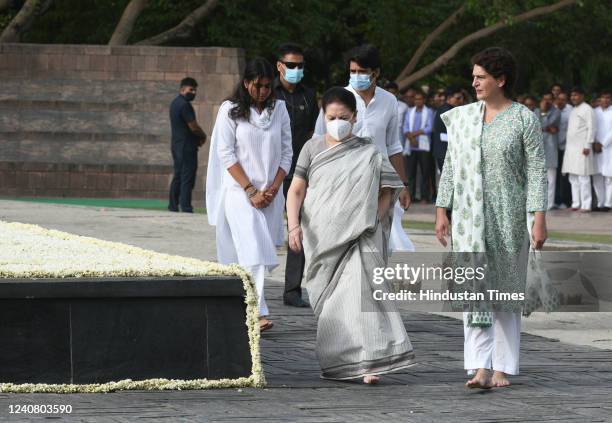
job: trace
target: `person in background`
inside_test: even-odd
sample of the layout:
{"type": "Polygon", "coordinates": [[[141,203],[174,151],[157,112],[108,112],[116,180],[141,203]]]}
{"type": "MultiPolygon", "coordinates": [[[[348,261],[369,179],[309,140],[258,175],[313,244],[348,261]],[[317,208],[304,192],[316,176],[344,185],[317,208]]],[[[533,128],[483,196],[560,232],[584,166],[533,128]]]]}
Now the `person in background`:
{"type": "Polygon", "coordinates": [[[521,94],[516,97],[516,102],[524,105],[525,101],[527,97],[527,95],[523,94],[521,94]]]}
{"type": "Polygon", "coordinates": [[[434,107],[436,110],[443,106],[445,104],[446,98],[446,94],[444,89],[442,88],[441,88],[436,90],[434,97],[434,107]]]}
{"type": "Polygon", "coordinates": [[[533,112],[536,108],[537,104],[537,102],[536,98],[530,95],[528,95],[525,97],[524,104],[529,110],[533,112]]]}
{"type": "Polygon", "coordinates": [[[407,104],[409,108],[414,107],[414,98],[416,91],[416,89],[412,87],[408,87],[403,93],[402,98],[403,96],[403,101],[407,104]]]}
{"type": "Polygon", "coordinates": [[[274,68],[266,59],[255,58],[247,62],[243,74],[232,96],[220,106],[212,134],[206,181],[206,203],[209,224],[216,227],[217,260],[222,264],[237,263],[245,268],[252,276],[258,296],[261,332],[269,329],[274,325],[267,317],[269,313],[264,294],[265,273],[278,266],[277,248],[285,242],[283,213],[285,202],[281,184],[291,167],[292,157],[291,125],[288,112],[283,100],[275,99],[272,86],[275,76],[274,68]]]}
{"type": "Polygon", "coordinates": [[[557,83],[556,83],[551,86],[550,91],[553,96],[554,100],[555,99],[557,98],[559,94],[563,92],[563,88],[561,84],[557,83]]]}
{"type": "Polygon", "coordinates": [[[570,98],[574,107],[569,117],[567,139],[562,172],[569,175],[572,193],[572,211],[580,211],[586,213],[591,211],[592,194],[591,177],[596,171],[593,150],[596,128],[595,113],[589,104],[585,102],[584,90],[576,85],[571,91],[570,98]]]}
{"type": "MultiPolygon", "coordinates": [[[[357,103],[357,119],[354,129],[354,134],[363,138],[371,138],[382,153],[386,155],[402,181],[407,185],[402,156],[402,148],[398,132],[398,102],[394,95],[375,85],[381,74],[381,62],[379,53],[377,48],[369,43],[354,48],[348,53],[349,85],[345,88],[354,95],[357,103]]],[[[409,191],[405,189],[400,192],[399,199],[395,205],[389,245],[392,251],[414,251],[414,246],[408,237],[402,225],[402,216],[411,204],[409,191]]],[[[326,120],[321,109],[315,129],[315,135],[324,135],[326,131],[326,120]]]]}
{"type": "Polygon", "coordinates": [[[571,206],[571,188],[568,177],[567,175],[561,172],[563,165],[565,150],[569,117],[573,108],[568,102],[568,96],[566,92],[561,92],[555,97],[554,104],[555,108],[560,111],[560,119],[558,137],[558,143],[559,147],[555,199],[555,205],[560,209],[565,209],[571,206]]]}
{"type": "MultiPolygon", "coordinates": [[[[279,47],[276,65],[278,75],[273,84],[274,93],[276,98],[284,101],[290,118],[293,156],[291,167],[283,183],[283,192],[286,197],[292,179],[299,154],[304,145],[312,136],[318,113],[318,107],[315,92],[301,82],[304,75],[305,62],[303,49],[296,44],[286,43],[279,47]]],[[[287,253],[285,273],[285,286],[283,296],[283,301],[285,305],[300,307],[309,307],[308,302],[302,299],[301,283],[305,264],[305,259],[302,251],[298,252],[288,249],[287,253]]]]}
{"type": "Polygon", "coordinates": [[[555,208],[554,198],[555,194],[558,159],[558,135],[560,119],[560,113],[553,105],[553,97],[552,93],[545,93],[541,98],[539,107],[534,111],[538,118],[542,129],[545,158],[545,166],[547,170],[548,190],[548,210],[555,208]]]}
{"type": "Polygon", "coordinates": [[[446,127],[441,117],[441,115],[455,107],[463,105],[464,100],[461,88],[454,86],[447,87],[445,94],[445,102],[437,111],[433,120],[432,133],[432,148],[434,157],[439,171],[442,172],[448,144],[448,137],[446,127]]]}
{"type": "Polygon", "coordinates": [[[191,102],[195,99],[198,85],[195,79],[187,77],[180,81],[179,95],[172,102],[170,106],[171,140],[171,149],[174,172],[170,186],[168,210],[174,212],[180,211],[193,214],[192,193],[195,183],[198,160],[198,149],[205,143],[207,136],[197,122],[194,109],[191,102]]]}
{"type": "Polygon", "coordinates": [[[408,169],[411,195],[414,199],[416,194],[416,187],[417,169],[420,168],[421,180],[421,201],[426,202],[431,202],[431,183],[430,172],[431,162],[433,157],[431,153],[431,137],[433,121],[433,111],[425,105],[425,96],[420,90],[415,95],[415,107],[408,110],[404,121],[403,132],[412,151],[408,157],[406,168],[408,169]]]}
{"type": "Polygon", "coordinates": [[[594,146],[594,150],[600,151],[596,155],[599,174],[593,175],[593,183],[597,197],[597,206],[596,211],[608,212],[612,206],[612,120],[611,93],[608,91],[603,91],[600,97],[600,106],[595,111],[597,124],[597,128],[594,146]]]}
{"type": "Polygon", "coordinates": [[[591,96],[591,100],[590,104],[593,109],[595,109],[600,106],[600,99],[601,101],[600,95],[596,94],[598,93],[593,93],[591,96]]]}
{"type": "Polygon", "coordinates": [[[398,132],[400,140],[403,148],[405,143],[405,142],[402,130],[405,115],[408,109],[408,105],[405,102],[398,98],[399,94],[399,88],[395,82],[391,82],[391,81],[385,84],[384,89],[394,95],[398,100],[398,132]]]}

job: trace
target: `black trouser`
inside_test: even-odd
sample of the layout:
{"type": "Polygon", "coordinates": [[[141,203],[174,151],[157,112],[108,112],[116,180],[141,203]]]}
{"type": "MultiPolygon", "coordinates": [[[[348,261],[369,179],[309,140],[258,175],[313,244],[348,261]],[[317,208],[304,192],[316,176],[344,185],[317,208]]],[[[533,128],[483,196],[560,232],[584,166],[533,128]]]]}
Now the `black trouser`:
{"type": "Polygon", "coordinates": [[[172,211],[178,211],[180,206],[180,210],[184,212],[193,212],[192,201],[192,191],[195,184],[198,159],[198,150],[196,146],[172,143],[172,155],[174,166],[174,173],[170,188],[168,209],[172,211]]]}
{"type": "Polygon", "coordinates": [[[568,174],[564,175],[561,172],[563,162],[564,154],[565,150],[558,150],[558,160],[557,175],[555,191],[555,203],[558,205],[564,204],[568,207],[570,207],[572,202],[571,197],[571,185],[569,182],[568,174]]]}
{"type": "MultiPolygon", "coordinates": [[[[287,249],[287,255],[285,273],[285,285],[283,297],[284,300],[292,302],[302,297],[301,283],[305,265],[305,258],[303,249],[299,252],[295,252],[288,248],[287,249]]],[[[288,190],[291,183],[292,179],[285,179],[283,183],[283,190],[286,200],[288,190]]]]}
{"type": "Polygon", "coordinates": [[[417,166],[420,167],[421,185],[420,200],[431,201],[431,194],[430,186],[431,180],[432,156],[431,152],[425,151],[412,151],[410,156],[405,156],[408,177],[408,181],[410,185],[411,198],[416,198],[416,188],[417,166]]]}

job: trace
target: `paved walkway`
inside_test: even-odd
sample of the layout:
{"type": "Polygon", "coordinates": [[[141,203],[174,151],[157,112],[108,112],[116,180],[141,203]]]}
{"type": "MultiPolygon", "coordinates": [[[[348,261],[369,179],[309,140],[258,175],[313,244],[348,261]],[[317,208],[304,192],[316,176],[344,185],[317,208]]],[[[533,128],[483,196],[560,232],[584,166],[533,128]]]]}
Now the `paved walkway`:
{"type": "MultiPolygon", "coordinates": [[[[462,370],[463,342],[461,322],[448,317],[422,313],[401,313],[414,345],[418,363],[404,372],[384,377],[381,384],[375,387],[321,380],[314,350],[316,325],[311,310],[284,307],[281,300],[282,268],[277,270],[267,282],[266,295],[276,326],[262,337],[262,355],[269,386],[265,389],[152,392],[123,392],[110,394],[66,395],[40,394],[0,394],[0,421],[43,420],[45,416],[16,416],[8,413],[10,404],[71,404],[73,415],[61,417],[61,421],[106,422],[157,421],[196,422],[256,421],[267,422],[334,422],[357,421],[430,422],[612,422],[612,351],[584,345],[573,345],[527,333],[523,334],[521,363],[522,375],[513,379],[514,388],[488,391],[469,391],[462,387],[466,377],[462,370]]],[[[0,219],[33,223],[74,233],[129,243],[159,251],[213,260],[215,254],[214,235],[201,216],[130,210],[85,208],[0,201],[0,219]]],[[[422,251],[437,248],[431,232],[417,230],[409,235],[422,251]]],[[[563,319],[558,315],[557,330],[563,332],[563,319]]]]}
{"type": "MultiPolygon", "coordinates": [[[[555,210],[547,212],[547,226],[549,231],[555,231],[569,233],[575,233],[605,235],[612,235],[612,212],[595,212],[587,213],[573,212],[568,209],[562,210],[555,210]]],[[[404,215],[404,220],[435,223],[435,207],[430,204],[423,204],[419,203],[411,206],[408,213],[404,215]]]]}

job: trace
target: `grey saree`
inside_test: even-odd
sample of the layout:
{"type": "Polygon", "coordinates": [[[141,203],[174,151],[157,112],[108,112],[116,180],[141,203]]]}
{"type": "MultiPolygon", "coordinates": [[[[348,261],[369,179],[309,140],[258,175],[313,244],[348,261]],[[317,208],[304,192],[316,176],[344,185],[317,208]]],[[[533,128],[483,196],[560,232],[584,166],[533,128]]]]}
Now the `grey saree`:
{"type": "Polygon", "coordinates": [[[305,283],[317,320],[317,332],[316,349],[322,370],[322,377],[332,379],[350,379],[391,372],[412,365],[414,358],[413,349],[399,314],[392,304],[374,301],[372,292],[380,287],[372,283],[373,268],[385,266],[388,258],[388,240],[392,220],[393,206],[380,221],[378,215],[378,200],[381,187],[392,188],[394,202],[404,186],[386,158],[369,139],[353,137],[314,156],[308,169],[308,187],[302,210],[303,245],[306,258],[305,283]]]}

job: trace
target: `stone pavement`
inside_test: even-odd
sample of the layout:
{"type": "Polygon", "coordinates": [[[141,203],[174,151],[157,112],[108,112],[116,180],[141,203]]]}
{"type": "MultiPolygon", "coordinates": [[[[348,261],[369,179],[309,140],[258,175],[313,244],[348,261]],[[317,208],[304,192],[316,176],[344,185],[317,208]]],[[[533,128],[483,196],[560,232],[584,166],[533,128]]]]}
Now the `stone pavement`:
{"type": "MultiPolygon", "coordinates": [[[[585,213],[573,212],[568,209],[562,210],[547,211],[547,227],[549,231],[554,231],[570,233],[576,233],[606,235],[612,235],[612,212],[599,212],[585,213]]],[[[435,223],[435,207],[431,204],[426,204],[418,203],[411,206],[408,212],[404,216],[404,220],[435,223]]]]}
{"type": "MultiPolygon", "coordinates": [[[[267,282],[266,295],[276,326],[262,336],[262,357],[269,386],[265,389],[150,392],[123,392],[108,394],[0,394],[0,421],[45,420],[96,422],[164,421],[191,422],[225,421],[298,422],[390,421],[397,422],[612,422],[612,351],[583,345],[575,345],[523,333],[521,364],[522,374],[513,379],[513,388],[487,391],[469,391],[464,388],[465,375],[462,370],[463,340],[461,322],[448,317],[422,313],[401,313],[417,354],[417,364],[403,372],[383,377],[380,385],[374,387],[321,380],[314,350],[316,325],[310,309],[289,308],[282,305],[282,269],[277,269],[267,282]],[[9,404],[71,404],[74,412],[68,416],[29,416],[9,414],[9,404]]],[[[214,234],[201,216],[130,210],[92,208],[0,201],[0,219],[32,223],[83,235],[124,242],[159,251],[207,259],[214,259],[214,234]]],[[[422,250],[435,248],[431,232],[417,231],[410,236],[422,250]]]]}

